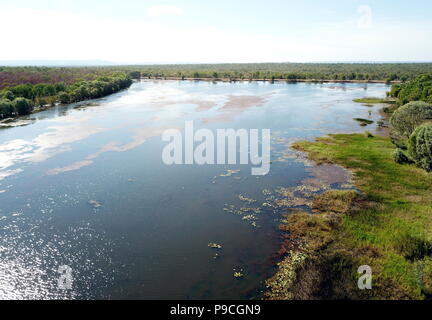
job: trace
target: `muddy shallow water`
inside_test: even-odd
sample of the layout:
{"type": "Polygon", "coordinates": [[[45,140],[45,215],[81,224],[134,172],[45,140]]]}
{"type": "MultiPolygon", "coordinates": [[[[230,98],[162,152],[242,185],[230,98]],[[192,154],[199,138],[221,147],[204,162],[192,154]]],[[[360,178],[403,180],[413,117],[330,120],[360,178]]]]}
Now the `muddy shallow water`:
{"type": "Polygon", "coordinates": [[[138,299],[243,299],[259,297],[265,280],[274,273],[274,256],[279,246],[278,224],[282,214],[292,207],[307,208],[312,193],[321,192],[331,187],[349,188],[349,174],[338,168],[316,168],[288,147],[293,141],[312,138],[334,132],[358,132],[375,129],[375,124],[362,128],[353,118],[379,119],[378,106],[372,108],[354,103],[353,99],[367,96],[384,97],[388,88],[385,84],[242,83],[220,83],[185,81],[144,81],[134,84],[129,90],[92,102],[53,108],[18,120],[16,125],[9,124],[0,128],[0,298],[77,299],[89,298],[138,299]],[[271,129],[271,170],[267,176],[251,176],[250,165],[187,165],[165,166],[160,155],[166,143],[161,141],[161,133],[168,128],[183,129],[185,120],[193,120],[197,128],[271,129]],[[67,289],[58,286],[59,267],[67,265],[72,269],[72,282],[67,289]],[[241,273],[244,277],[234,278],[235,272],[241,273]]]}

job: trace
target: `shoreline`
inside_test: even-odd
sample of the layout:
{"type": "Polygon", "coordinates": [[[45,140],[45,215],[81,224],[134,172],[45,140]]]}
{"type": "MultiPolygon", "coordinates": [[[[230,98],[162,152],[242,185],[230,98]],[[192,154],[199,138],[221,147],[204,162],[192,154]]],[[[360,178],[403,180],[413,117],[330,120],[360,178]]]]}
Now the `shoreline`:
{"type": "Polygon", "coordinates": [[[401,81],[394,81],[388,82],[384,80],[342,80],[320,79],[241,79],[219,78],[201,78],[179,77],[165,77],[141,77],[140,80],[143,81],[147,80],[180,81],[195,81],[218,82],[267,82],[274,83],[272,82],[301,83],[365,83],[363,84],[372,83],[395,84],[401,83],[401,81]]]}
{"type": "Polygon", "coordinates": [[[352,172],[354,185],[357,191],[351,190],[330,190],[315,196],[312,212],[294,209],[288,212],[280,226],[283,238],[281,245],[290,248],[277,265],[276,275],[266,281],[267,287],[266,300],[322,300],[345,299],[356,300],[383,299],[387,300],[402,299],[432,299],[432,260],[422,248],[432,244],[431,240],[425,239],[418,235],[430,233],[432,226],[421,221],[428,221],[432,200],[429,196],[432,183],[432,175],[412,165],[399,165],[392,160],[392,152],[395,148],[388,136],[369,136],[365,134],[331,134],[314,140],[293,143],[292,148],[302,152],[318,166],[325,164],[337,164],[352,172]],[[373,271],[373,290],[359,290],[357,270],[360,265],[369,265],[373,271]],[[395,179],[395,171],[399,175],[395,179]]]}

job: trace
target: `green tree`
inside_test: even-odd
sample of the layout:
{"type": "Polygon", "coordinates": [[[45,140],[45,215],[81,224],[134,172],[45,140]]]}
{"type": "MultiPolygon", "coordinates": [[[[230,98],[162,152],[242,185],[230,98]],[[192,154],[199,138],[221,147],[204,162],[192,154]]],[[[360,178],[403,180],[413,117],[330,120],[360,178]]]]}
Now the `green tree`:
{"type": "Polygon", "coordinates": [[[33,107],[32,103],[29,99],[23,98],[19,97],[21,98],[16,98],[13,102],[15,109],[19,115],[26,115],[31,113],[33,109],[33,107]]]}
{"type": "Polygon", "coordinates": [[[0,98],[1,97],[5,99],[7,99],[11,101],[14,100],[15,97],[12,91],[8,90],[5,91],[0,94],[0,98]]]}
{"type": "Polygon", "coordinates": [[[408,150],[409,154],[416,164],[418,166],[428,171],[432,171],[432,123],[427,123],[422,125],[415,130],[411,136],[409,140],[409,146],[408,150]]]}
{"type": "Polygon", "coordinates": [[[71,102],[71,98],[69,94],[65,92],[60,92],[58,95],[58,96],[60,103],[65,104],[67,104],[71,102]]]}
{"type": "Polygon", "coordinates": [[[10,117],[13,117],[15,112],[15,107],[11,101],[7,99],[0,99],[0,118],[2,119],[10,117]]]}
{"type": "Polygon", "coordinates": [[[415,101],[407,104],[397,109],[393,114],[390,120],[390,122],[397,136],[403,139],[408,139],[416,128],[423,123],[432,120],[432,105],[421,101],[415,101]]]}

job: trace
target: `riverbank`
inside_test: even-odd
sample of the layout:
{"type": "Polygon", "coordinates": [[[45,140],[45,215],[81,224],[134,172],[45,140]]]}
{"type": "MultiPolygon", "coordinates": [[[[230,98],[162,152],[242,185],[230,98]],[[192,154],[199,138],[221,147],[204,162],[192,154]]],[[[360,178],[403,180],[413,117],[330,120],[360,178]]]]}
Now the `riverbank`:
{"type": "Polygon", "coordinates": [[[189,81],[198,81],[221,82],[278,82],[295,83],[299,82],[314,83],[380,83],[397,84],[401,81],[393,81],[389,82],[382,80],[342,80],[320,79],[248,79],[226,78],[201,78],[179,77],[142,77],[141,80],[166,80],[189,81]]]}
{"type": "Polygon", "coordinates": [[[0,119],[8,119],[28,115],[35,112],[46,110],[47,107],[54,106],[59,103],[66,104],[95,99],[105,97],[118,92],[131,86],[133,81],[129,75],[125,74],[115,74],[111,76],[100,77],[95,80],[88,81],[82,80],[69,85],[63,83],[47,84],[41,83],[33,85],[31,84],[23,84],[7,87],[0,91],[0,119]]]}
{"type": "Polygon", "coordinates": [[[423,299],[432,297],[432,200],[430,196],[432,189],[432,175],[411,165],[401,165],[394,162],[391,155],[395,148],[388,137],[372,136],[357,134],[338,134],[318,139],[314,142],[300,142],[293,145],[295,149],[306,152],[309,158],[318,164],[331,163],[342,165],[353,172],[353,182],[359,191],[329,191],[316,197],[313,204],[313,213],[298,211],[287,215],[280,227],[285,234],[286,241],[282,245],[290,246],[289,255],[279,264],[278,273],[266,282],[269,288],[266,299],[423,299]],[[359,276],[357,270],[360,265],[369,265],[372,269],[373,274],[372,290],[359,290],[357,284],[359,276]]]}

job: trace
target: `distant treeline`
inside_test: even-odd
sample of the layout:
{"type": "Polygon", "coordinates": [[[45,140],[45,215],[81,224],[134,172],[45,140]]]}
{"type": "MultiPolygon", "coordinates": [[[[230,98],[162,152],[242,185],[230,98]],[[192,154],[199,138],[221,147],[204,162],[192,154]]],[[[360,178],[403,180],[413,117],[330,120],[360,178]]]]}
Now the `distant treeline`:
{"type": "Polygon", "coordinates": [[[365,80],[388,81],[399,81],[403,82],[414,79],[421,74],[432,73],[432,63],[249,63],[247,64],[182,64],[160,65],[107,66],[103,67],[0,67],[0,90],[9,87],[21,84],[36,84],[40,83],[55,84],[60,83],[71,84],[84,80],[90,81],[102,76],[108,76],[115,72],[128,73],[132,78],[147,77],[207,78],[215,78],[250,80],[258,79],[315,80],[365,80]]]}
{"type": "Polygon", "coordinates": [[[14,117],[29,114],[33,111],[35,107],[42,107],[48,105],[55,105],[56,102],[69,103],[102,97],[119,91],[129,87],[132,83],[132,79],[128,74],[122,73],[116,73],[110,75],[100,76],[93,80],[77,80],[71,84],[67,84],[62,82],[53,84],[47,83],[30,84],[30,83],[16,85],[7,87],[0,91],[0,119],[14,117]]]}
{"type": "Polygon", "coordinates": [[[405,81],[413,79],[420,74],[427,73],[432,73],[432,63],[317,63],[260,63],[258,64],[202,64],[168,65],[134,66],[122,67],[126,72],[136,71],[140,72],[142,77],[174,77],[197,78],[223,78],[248,80],[259,79],[268,79],[305,80],[309,79],[322,80],[364,80],[393,81],[405,81]]]}
{"type": "Polygon", "coordinates": [[[0,67],[0,90],[6,88],[22,84],[37,84],[39,83],[54,84],[60,83],[69,84],[84,80],[94,80],[101,76],[110,76],[116,70],[100,67],[102,68],[94,67],[15,67],[0,67]]]}

